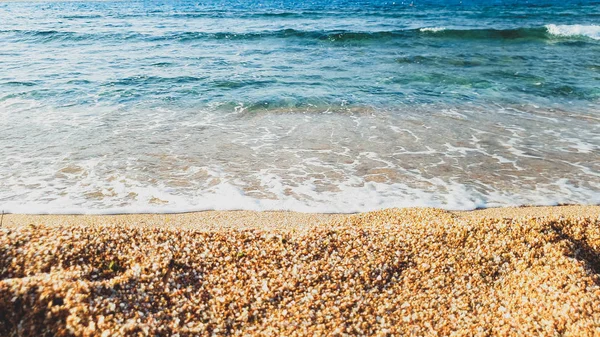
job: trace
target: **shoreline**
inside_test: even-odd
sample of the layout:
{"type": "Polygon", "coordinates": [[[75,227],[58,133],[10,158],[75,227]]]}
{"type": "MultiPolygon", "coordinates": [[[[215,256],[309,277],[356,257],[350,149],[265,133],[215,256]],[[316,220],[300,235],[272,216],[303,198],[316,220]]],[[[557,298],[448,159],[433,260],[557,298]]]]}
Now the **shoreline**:
{"type": "MultiPolygon", "coordinates": [[[[207,231],[226,229],[296,230],[305,230],[312,227],[332,222],[337,222],[363,214],[381,212],[389,209],[381,209],[376,211],[352,213],[308,213],[293,211],[281,211],[215,210],[175,213],[137,213],[115,214],[22,214],[4,213],[3,218],[3,226],[9,228],[32,224],[57,225],[129,225],[168,227],[207,231]]],[[[498,207],[469,210],[447,210],[425,207],[390,208],[405,211],[435,209],[464,219],[479,220],[486,218],[496,219],[538,217],[556,217],[563,216],[572,217],[583,216],[600,218],[600,205],[560,205],[556,206],[522,206],[498,207]]]]}

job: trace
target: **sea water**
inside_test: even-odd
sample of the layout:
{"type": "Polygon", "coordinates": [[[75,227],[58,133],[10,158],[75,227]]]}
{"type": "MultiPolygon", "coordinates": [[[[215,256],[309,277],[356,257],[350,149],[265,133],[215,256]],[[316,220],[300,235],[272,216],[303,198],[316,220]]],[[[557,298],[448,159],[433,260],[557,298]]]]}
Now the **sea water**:
{"type": "Polygon", "coordinates": [[[0,209],[6,212],[43,213],[173,212],[218,209],[285,210],[328,212],[357,212],[389,207],[428,206],[456,209],[514,205],[600,204],[600,1],[491,1],[275,0],[253,1],[208,0],[204,1],[152,1],[0,2],[0,209]]]}

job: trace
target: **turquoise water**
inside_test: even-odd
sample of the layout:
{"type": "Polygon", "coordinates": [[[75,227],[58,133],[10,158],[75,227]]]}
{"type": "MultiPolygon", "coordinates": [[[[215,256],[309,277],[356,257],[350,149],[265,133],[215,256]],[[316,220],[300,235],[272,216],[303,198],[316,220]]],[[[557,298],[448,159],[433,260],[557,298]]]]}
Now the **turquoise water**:
{"type": "Polygon", "coordinates": [[[302,211],[351,212],[387,207],[432,206],[455,209],[527,204],[600,203],[600,1],[315,1],[308,3],[269,0],[261,2],[210,1],[134,2],[0,2],[0,196],[0,208],[10,212],[57,213],[172,212],[211,209],[286,209],[302,211]]]}

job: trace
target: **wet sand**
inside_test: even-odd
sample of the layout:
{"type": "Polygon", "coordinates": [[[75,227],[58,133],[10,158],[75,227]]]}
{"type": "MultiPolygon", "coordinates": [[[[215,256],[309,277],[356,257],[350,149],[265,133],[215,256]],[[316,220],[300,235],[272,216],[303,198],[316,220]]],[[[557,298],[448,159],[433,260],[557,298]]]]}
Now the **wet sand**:
{"type": "MultiPolygon", "coordinates": [[[[357,214],[338,214],[308,213],[281,211],[206,211],[200,212],[165,214],[132,214],[110,215],[44,215],[4,214],[3,226],[9,228],[33,224],[43,224],[47,226],[90,225],[120,225],[167,228],[180,228],[203,231],[210,231],[234,229],[238,230],[251,229],[271,231],[271,230],[286,231],[302,231],[332,222],[337,222],[357,214]]],[[[554,218],[567,217],[600,217],[600,206],[571,205],[563,206],[517,207],[491,208],[471,211],[450,211],[450,213],[460,218],[476,220],[491,218],[550,217],[554,218]]]]}
{"type": "Polygon", "coordinates": [[[103,216],[58,216],[4,215],[0,232],[0,336],[52,336],[175,335],[381,335],[549,335],[600,336],[600,206],[564,206],[490,209],[467,212],[450,212],[434,209],[393,209],[351,215],[280,212],[207,212],[176,214],[146,214],[103,216]]]}

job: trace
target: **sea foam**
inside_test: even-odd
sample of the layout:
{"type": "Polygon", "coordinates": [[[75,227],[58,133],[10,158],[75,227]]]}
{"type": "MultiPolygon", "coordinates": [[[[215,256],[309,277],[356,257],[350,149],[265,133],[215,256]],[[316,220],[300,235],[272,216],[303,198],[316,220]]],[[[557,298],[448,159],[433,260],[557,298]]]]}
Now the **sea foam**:
{"type": "Polygon", "coordinates": [[[438,32],[443,31],[447,28],[441,27],[426,27],[418,29],[420,30],[418,31],[422,32],[438,32]]]}
{"type": "Polygon", "coordinates": [[[600,40],[600,26],[596,25],[563,25],[549,24],[545,26],[549,34],[557,36],[585,36],[596,40],[600,40]]]}

